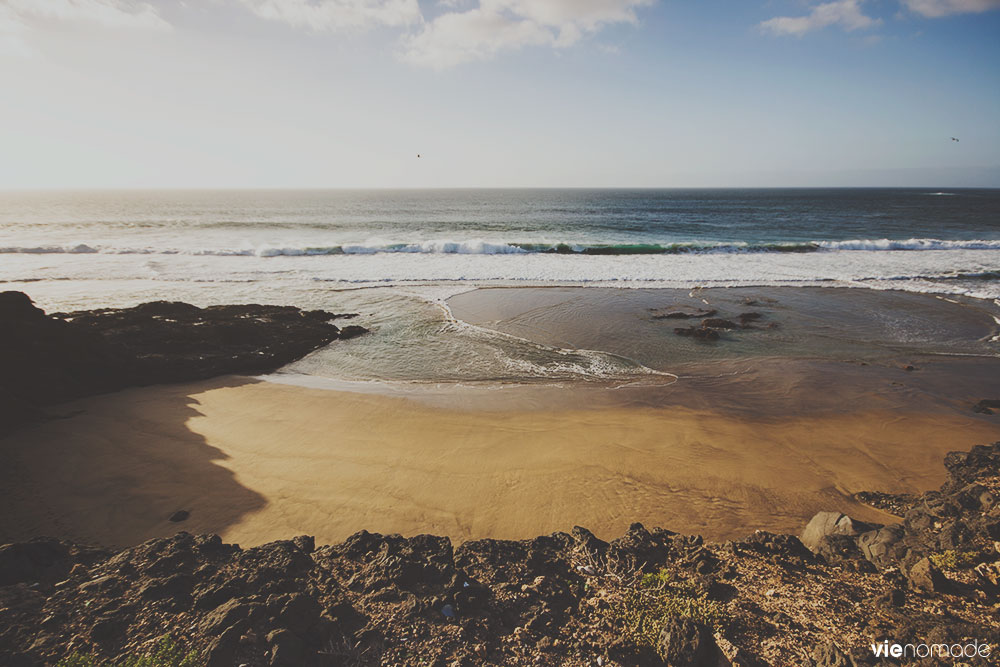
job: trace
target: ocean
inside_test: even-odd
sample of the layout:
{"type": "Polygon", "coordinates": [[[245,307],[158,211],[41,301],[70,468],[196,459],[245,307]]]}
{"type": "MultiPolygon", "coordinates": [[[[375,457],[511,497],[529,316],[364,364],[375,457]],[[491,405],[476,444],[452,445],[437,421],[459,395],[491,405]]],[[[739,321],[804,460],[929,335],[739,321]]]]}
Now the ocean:
{"type": "MultiPolygon", "coordinates": [[[[545,378],[624,378],[668,372],[673,363],[708,356],[771,354],[760,344],[684,347],[668,336],[672,352],[651,360],[545,340],[521,329],[516,336],[501,322],[471,324],[453,318],[448,298],[481,286],[581,287],[698,290],[715,288],[840,287],[946,295],[991,313],[1000,302],[1000,189],[875,189],[617,190],[571,189],[493,190],[7,192],[0,194],[0,281],[5,289],[24,290],[48,311],[129,305],[155,299],[185,300],[198,304],[257,301],[362,313],[361,322],[377,332],[338,359],[320,354],[298,366],[302,373],[352,380],[434,381],[545,378]]],[[[898,329],[899,343],[957,354],[994,354],[995,341],[987,330],[965,345],[969,333],[942,332],[938,323],[923,337],[919,318],[898,329]]],[[[655,298],[635,297],[635,314],[654,307],[655,298]]],[[[845,355],[868,355],[852,345],[835,347],[845,355]]],[[[818,348],[784,345],[803,354],[820,354],[818,348]]],[[[796,340],[816,339],[808,326],[796,340]]]]}

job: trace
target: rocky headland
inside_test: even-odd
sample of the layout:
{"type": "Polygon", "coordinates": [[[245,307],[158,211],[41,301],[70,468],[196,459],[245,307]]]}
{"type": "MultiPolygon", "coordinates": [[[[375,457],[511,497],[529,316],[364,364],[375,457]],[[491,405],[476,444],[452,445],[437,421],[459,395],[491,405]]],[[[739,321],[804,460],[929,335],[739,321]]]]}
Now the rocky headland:
{"type": "Polygon", "coordinates": [[[319,310],[305,311],[294,307],[262,305],[225,305],[200,308],[186,303],[161,301],[146,303],[131,308],[103,309],[47,315],[23,292],[0,291],[0,434],[26,421],[43,416],[45,406],[80,397],[119,390],[126,387],[197,380],[227,374],[261,373],[276,369],[338,339],[346,339],[365,333],[365,328],[351,325],[340,327],[332,322],[352,318],[355,314],[337,314],[319,310]]]}

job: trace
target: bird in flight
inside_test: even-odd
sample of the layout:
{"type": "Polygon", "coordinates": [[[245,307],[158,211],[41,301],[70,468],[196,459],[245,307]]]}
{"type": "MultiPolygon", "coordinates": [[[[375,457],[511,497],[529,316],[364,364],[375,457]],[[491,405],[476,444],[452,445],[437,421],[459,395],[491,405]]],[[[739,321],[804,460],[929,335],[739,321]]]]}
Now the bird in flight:
{"type": "Polygon", "coordinates": [[[421,155],[419,154],[416,155],[417,158],[421,158],[421,155]]]}
{"type": "Polygon", "coordinates": [[[954,137],[951,137],[951,140],[955,142],[959,142],[959,139],[954,137]]]}

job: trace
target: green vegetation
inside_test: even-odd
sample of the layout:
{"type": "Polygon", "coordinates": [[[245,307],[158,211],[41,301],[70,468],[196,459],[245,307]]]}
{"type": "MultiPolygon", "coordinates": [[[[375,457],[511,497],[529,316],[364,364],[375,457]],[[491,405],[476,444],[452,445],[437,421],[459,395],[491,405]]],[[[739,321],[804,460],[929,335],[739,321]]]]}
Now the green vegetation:
{"type": "Polygon", "coordinates": [[[722,605],[708,598],[707,593],[698,590],[698,586],[687,580],[678,579],[674,572],[663,568],[655,573],[643,575],[631,586],[622,591],[621,605],[617,612],[624,624],[626,634],[638,644],[655,646],[664,625],[670,618],[687,617],[717,629],[722,624],[722,605]]]}
{"type": "Polygon", "coordinates": [[[963,552],[952,550],[947,550],[942,552],[930,555],[929,559],[933,565],[940,569],[955,570],[967,569],[975,565],[979,559],[979,554],[974,552],[963,552]]]}
{"type": "Polygon", "coordinates": [[[196,651],[185,651],[170,635],[165,635],[158,640],[152,651],[141,656],[131,656],[117,662],[106,662],[91,654],[86,654],[75,652],[63,658],[57,663],[55,667],[199,667],[203,664],[196,651]]]}

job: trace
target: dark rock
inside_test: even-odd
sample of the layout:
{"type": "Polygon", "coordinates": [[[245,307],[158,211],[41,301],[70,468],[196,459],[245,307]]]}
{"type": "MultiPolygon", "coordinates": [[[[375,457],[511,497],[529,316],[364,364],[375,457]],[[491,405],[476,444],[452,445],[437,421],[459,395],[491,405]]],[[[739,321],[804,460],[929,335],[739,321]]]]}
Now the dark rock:
{"type": "Polygon", "coordinates": [[[369,332],[367,329],[363,327],[355,325],[350,325],[340,329],[339,334],[339,338],[343,340],[351,339],[369,332]]]}
{"type": "Polygon", "coordinates": [[[292,632],[286,629],[278,629],[268,634],[266,638],[267,642],[271,647],[271,656],[270,663],[271,667],[292,667],[302,664],[304,649],[301,639],[292,632]]]}
{"type": "Polygon", "coordinates": [[[186,574],[177,574],[164,579],[156,579],[148,581],[139,588],[139,593],[142,598],[150,600],[175,599],[189,596],[194,583],[194,578],[186,574]]]}
{"type": "Polygon", "coordinates": [[[848,535],[842,535],[834,534],[821,537],[812,551],[829,562],[839,562],[863,557],[858,545],[855,537],[848,535]]]}
{"type": "Polygon", "coordinates": [[[903,606],[906,601],[906,593],[904,589],[896,587],[891,587],[886,593],[878,597],[876,601],[882,608],[898,608],[903,606]]]}
{"type": "Polygon", "coordinates": [[[297,536],[291,540],[295,546],[305,553],[312,553],[315,549],[315,538],[312,536],[297,536]]]}
{"type": "Polygon", "coordinates": [[[278,620],[282,625],[300,633],[312,627],[318,622],[322,608],[314,598],[306,594],[296,592],[291,595],[278,614],[278,620]]]}
{"type": "Polygon", "coordinates": [[[304,312],[293,307],[254,305],[198,307],[189,304],[170,302],[152,302],[131,308],[84,311],[47,316],[21,292],[2,292],[0,300],[0,429],[8,429],[40,414],[39,407],[78,397],[117,390],[130,386],[203,379],[224,374],[252,374],[275,369],[337,339],[354,337],[367,331],[361,327],[351,326],[340,329],[329,321],[339,315],[317,311],[304,312]]]}
{"type": "Polygon", "coordinates": [[[973,407],[973,411],[982,414],[993,414],[993,409],[1000,409],[1000,399],[982,399],[973,407]]]}
{"type": "Polygon", "coordinates": [[[671,667],[707,667],[714,664],[714,643],[710,631],[702,624],[688,618],[671,617],[664,625],[657,642],[657,652],[664,662],[671,667]]]}
{"type": "Polygon", "coordinates": [[[710,341],[718,340],[719,336],[718,332],[712,329],[707,328],[685,327],[679,327],[674,329],[674,333],[677,335],[687,337],[691,337],[699,340],[710,341]]]}
{"type": "Polygon", "coordinates": [[[653,319],[683,319],[706,318],[715,315],[717,311],[713,310],[700,310],[692,312],[691,311],[675,310],[663,312],[654,311],[653,319]]]}
{"type": "Polygon", "coordinates": [[[178,510],[169,517],[169,521],[174,522],[180,522],[185,520],[190,517],[190,512],[186,510],[178,510]]]}
{"type": "Polygon", "coordinates": [[[707,318],[702,320],[701,325],[702,329],[737,329],[741,327],[733,321],[721,318],[707,318]]]}
{"type": "Polygon", "coordinates": [[[90,637],[95,643],[102,644],[115,641],[123,636],[128,626],[128,621],[120,617],[114,616],[97,619],[90,631],[90,637]]]}
{"type": "Polygon", "coordinates": [[[908,583],[911,588],[915,590],[927,593],[939,593],[948,589],[948,581],[940,571],[932,564],[928,558],[923,558],[910,568],[907,574],[908,583]]]}
{"type": "Polygon", "coordinates": [[[812,562],[816,560],[814,555],[796,536],[771,533],[767,531],[758,530],[744,540],[743,544],[759,552],[789,559],[796,559],[803,562],[812,562]]]}
{"type": "Polygon", "coordinates": [[[205,667],[233,667],[242,632],[240,628],[234,626],[229,628],[210,641],[205,652],[205,667]]]}
{"type": "MultiPolygon", "coordinates": [[[[57,540],[40,539],[25,543],[11,544],[0,546],[0,587],[17,583],[38,581],[48,578],[62,579],[68,571],[70,565],[68,548],[57,540]]],[[[1,294],[20,294],[6,292],[1,294]]]]}
{"type": "Polygon", "coordinates": [[[227,629],[248,618],[255,612],[256,605],[246,603],[233,599],[223,604],[205,616],[199,627],[200,632],[205,635],[218,635],[227,629]]]}

